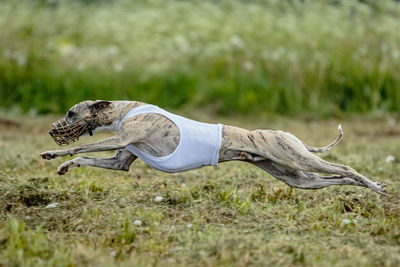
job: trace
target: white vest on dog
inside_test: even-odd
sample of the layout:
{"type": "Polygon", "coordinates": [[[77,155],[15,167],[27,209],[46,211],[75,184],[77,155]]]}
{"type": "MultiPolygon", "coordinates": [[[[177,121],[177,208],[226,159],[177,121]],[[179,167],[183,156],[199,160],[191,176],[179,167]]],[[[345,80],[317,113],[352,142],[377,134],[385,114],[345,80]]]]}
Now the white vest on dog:
{"type": "Polygon", "coordinates": [[[125,148],[141,159],[150,166],[155,169],[171,173],[184,171],[198,168],[209,165],[217,165],[218,163],[222,137],[222,124],[211,124],[203,123],[188,119],[178,115],[173,114],[154,105],[143,105],[132,109],[125,115],[119,123],[116,130],[118,131],[123,121],[127,118],[141,114],[152,113],[163,115],[171,121],[178,127],[180,135],[180,140],[175,150],[167,156],[157,157],[150,155],[140,150],[132,143],[125,148]]]}

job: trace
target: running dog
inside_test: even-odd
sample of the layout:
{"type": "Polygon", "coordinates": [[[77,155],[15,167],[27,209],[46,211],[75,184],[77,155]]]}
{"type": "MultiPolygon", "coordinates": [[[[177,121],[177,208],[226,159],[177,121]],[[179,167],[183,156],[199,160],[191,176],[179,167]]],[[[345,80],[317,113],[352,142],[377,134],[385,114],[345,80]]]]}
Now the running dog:
{"type": "Polygon", "coordinates": [[[366,187],[380,194],[386,194],[385,183],[371,181],[350,167],[328,162],[313,154],[328,151],[338,144],[343,135],[341,126],[338,127],[339,135],[330,145],[320,148],[310,147],[288,132],[268,130],[256,130],[252,131],[227,125],[201,123],[168,112],[156,106],[134,101],[108,101],[99,100],[81,102],[72,107],[62,119],[54,123],[49,133],[58,145],[67,145],[78,140],[80,136],[103,131],[117,131],[115,135],[102,141],[61,150],[48,151],[41,153],[41,157],[48,160],[68,155],[72,156],[80,153],[117,150],[116,155],[110,158],[77,157],[60,165],[57,171],[58,175],[63,175],[72,167],[89,166],[128,171],[132,162],[139,157],[154,169],[172,173],[194,169],[209,165],[216,165],[221,162],[233,160],[244,161],[255,165],[292,187],[306,189],[317,189],[332,185],[352,185],[366,187]]]}

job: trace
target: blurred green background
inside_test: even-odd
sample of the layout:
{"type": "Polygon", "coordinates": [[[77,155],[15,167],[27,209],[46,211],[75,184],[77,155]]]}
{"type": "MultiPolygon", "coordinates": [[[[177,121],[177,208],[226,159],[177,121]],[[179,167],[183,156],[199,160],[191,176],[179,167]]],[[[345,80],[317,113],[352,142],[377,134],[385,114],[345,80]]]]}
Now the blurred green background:
{"type": "Polygon", "coordinates": [[[166,108],[205,108],[212,113],[227,114],[253,114],[264,112],[287,114],[309,113],[329,116],[342,113],[400,112],[400,2],[386,0],[374,1],[336,0],[286,1],[172,1],[153,0],[79,1],[23,1],[5,0],[0,2],[0,107],[7,110],[12,109],[35,113],[61,113],[77,102],[88,99],[128,99],[154,103],[166,108]]]}

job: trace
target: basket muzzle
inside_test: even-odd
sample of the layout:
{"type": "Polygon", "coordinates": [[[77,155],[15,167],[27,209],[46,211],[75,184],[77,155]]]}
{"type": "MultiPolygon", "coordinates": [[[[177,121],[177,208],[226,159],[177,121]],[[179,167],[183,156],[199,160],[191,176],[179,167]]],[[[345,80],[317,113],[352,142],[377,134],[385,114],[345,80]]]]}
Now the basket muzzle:
{"type": "Polygon", "coordinates": [[[96,120],[96,116],[94,114],[93,116],[89,116],[76,121],[70,123],[64,118],[57,121],[52,124],[52,128],[48,131],[50,135],[58,145],[68,145],[77,141],[78,141],[80,136],[84,133],[87,128],[91,137],[93,134],[92,127],[96,120]]]}

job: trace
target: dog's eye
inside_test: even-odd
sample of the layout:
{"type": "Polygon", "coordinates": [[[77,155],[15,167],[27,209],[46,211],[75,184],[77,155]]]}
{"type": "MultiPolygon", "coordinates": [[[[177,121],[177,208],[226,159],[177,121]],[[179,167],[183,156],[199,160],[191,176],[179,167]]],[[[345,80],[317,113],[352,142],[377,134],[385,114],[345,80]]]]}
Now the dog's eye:
{"type": "Polygon", "coordinates": [[[76,113],[72,111],[68,111],[67,116],[69,117],[73,117],[76,113]]]}

